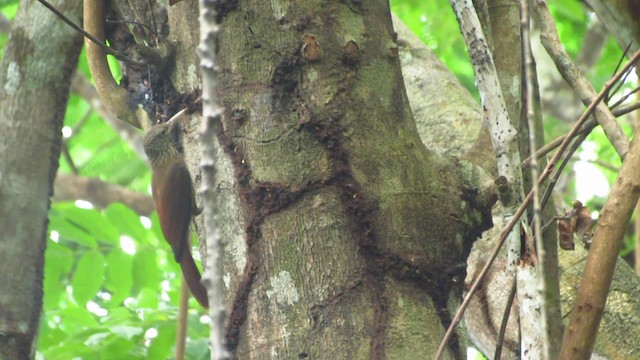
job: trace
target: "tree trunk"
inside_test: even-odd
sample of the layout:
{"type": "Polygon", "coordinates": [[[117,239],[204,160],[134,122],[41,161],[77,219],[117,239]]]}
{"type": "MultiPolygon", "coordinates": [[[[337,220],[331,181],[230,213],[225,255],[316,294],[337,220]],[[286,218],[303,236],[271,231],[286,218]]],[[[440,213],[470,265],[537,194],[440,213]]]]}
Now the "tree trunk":
{"type": "MultiPolygon", "coordinates": [[[[227,346],[240,358],[415,358],[416,354],[433,354],[450,318],[449,308],[458,302],[465,259],[472,241],[489,225],[489,198],[472,183],[479,175],[452,158],[441,157],[424,147],[420,140],[405,94],[398,58],[398,49],[387,2],[346,5],[340,2],[292,2],[276,7],[267,2],[239,2],[235,8],[219,8],[222,25],[218,54],[221,77],[218,92],[225,109],[216,140],[220,145],[218,164],[219,212],[225,226],[221,231],[228,242],[225,255],[225,274],[228,286],[227,346]]],[[[456,339],[449,344],[451,357],[462,358],[463,350],[456,339]]]]}
{"type": "MultiPolygon", "coordinates": [[[[26,359],[34,357],[35,343],[42,303],[42,281],[45,241],[47,237],[47,214],[60,152],[62,123],[66,106],[71,75],[75,67],[81,44],[81,37],[44,7],[31,1],[23,1],[13,23],[0,71],[0,133],[3,137],[0,146],[0,279],[3,289],[0,293],[0,359],[26,359]]],[[[56,7],[78,22],[81,15],[81,5],[76,1],[51,1],[56,7]]]]}

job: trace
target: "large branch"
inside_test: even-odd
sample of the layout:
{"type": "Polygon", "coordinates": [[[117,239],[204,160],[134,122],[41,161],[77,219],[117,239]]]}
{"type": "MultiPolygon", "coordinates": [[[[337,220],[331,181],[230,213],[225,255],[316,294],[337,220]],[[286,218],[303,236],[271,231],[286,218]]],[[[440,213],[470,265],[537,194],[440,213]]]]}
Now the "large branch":
{"type": "MultiPolygon", "coordinates": [[[[579,96],[585,106],[589,105],[596,97],[596,92],[578,67],[573,62],[560,41],[555,24],[547,6],[546,1],[542,0],[537,0],[535,8],[535,12],[540,24],[541,30],[540,38],[543,45],[555,63],[558,70],[569,85],[579,96]]],[[[601,126],[604,132],[617,151],[620,157],[624,157],[628,149],[629,145],[628,139],[622,131],[615,117],[605,103],[599,103],[594,113],[596,120],[601,126]]]]}
{"type": "Polygon", "coordinates": [[[70,174],[66,174],[58,173],[54,186],[54,201],[66,201],[85,200],[91,202],[96,208],[101,209],[107,207],[109,204],[117,202],[123,203],[141,215],[149,215],[155,208],[152,198],[148,195],[137,192],[94,178],[88,178],[70,174]]]}
{"type": "MultiPolygon", "coordinates": [[[[85,37],[85,45],[88,63],[96,86],[97,92],[104,106],[116,117],[138,128],[147,129],[151,127],[151,121],[145,111],[141,108],[131,109],[127,91],[116,83],[110,71],[105,52],[103,47],[90,40],[85,37]]],[[[104,1],[84,0],[83,26],[86,31],[94,36],[100,43],[105,43],[104,18],[104,1]]]]}
{"type": "Polygon", "coordinates": [[[585,271],[580,284],[576,300],[564,338],[560,355],[564,359],[589,359],[593,349],[598,328],[605,309],[605,305],[612,280],[615,266],[629,220],[640,195],[640,142],[638,130],[632,142],[617,179],[601,212],[587,260],[585,271]]]}
{"type": "Polygon", "coordinates": [[[147,161],[147,157],[143,148],[143,139],[138,130],[128,123],[120,120],[109,111],[101,102],[95,87],[89,81],[85,76],[78,72],[76,72],[73,77],[71,87],[72,91],[76,92],[89,103],[92,108],[99,113],[102,118],[118,133],[124,141],[128,143],[141,159],[147,161]]]}
{"type": "MultiPolygon", "coordinates": [[[[475,139],[486,137],[486,132],[480,130],[481,116],[480,107],[431,50],[406,28],[398,19],[394,17],[394,26],[401,40],[400,55],[407,92],[422,140],[431,148],[440,149],[442,142],[452,141],[455,149],[452,154],[460,156],[471,148],[475,156],[491,168],[492,159],[491,144],[485,141],[480,141],[474,145],[475,139]]],[[[597,338],[596,347],[598,354],[610,358],[624,358],[625,354],[640,353],[640,346],[634,334],[640,330],[635,324],[640,323],[640,281],[625,263],[618,263],[614,277],[613,292],[606,307],[601,331],[597,338]]],[[[475,298],[476,306],[471,306],[465,316],[465,323],[474,345],[488,355],[494,353],[496,337],[496,325],[501,321],[503,305],[510,282],[509,278],[492,275],[485,283],[483,292],[475,298]]],[[[582,265],[588,253],[581,249],[560,252],[563,309],[568,312],[567,307],[575,297],[576,285],[582,273],[582,265]]],[[[481,268],[494,245],[483,240],[476,242],[472,252],[476,254],[466,270],[471,278],[481,268]]],[[[486,235],[483,239],[496,238],[502,225],[496,222],[493,235],[486,235]]],[[[503,357],[507,359],[510,353],[515,357],[515,352],[503,351],[503,357]]],[[[507,347],[516,345],[510,342],[507,347]]]]}

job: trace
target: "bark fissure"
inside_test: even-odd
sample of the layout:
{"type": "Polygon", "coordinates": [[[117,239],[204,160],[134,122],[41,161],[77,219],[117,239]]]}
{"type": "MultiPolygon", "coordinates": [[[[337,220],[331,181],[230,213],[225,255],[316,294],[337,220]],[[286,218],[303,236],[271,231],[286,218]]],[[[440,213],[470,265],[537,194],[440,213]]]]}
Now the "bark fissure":
{"type": "MultiPolygon", "coordinates": [[[[485,208],[484,199],[471,184],[471,177],[461,182],[456,164],[446,165],[420,145],[401,84],[390,80],[383,73],[399,80],[397,42],[391,26],[380,28],[380,21],[348,17],[342,3],[331,3],[322,11],[296,7],[261,7],[256,3],[225,14],[225,20],[241,22],[234,30],[223,31],[220,51],[233,56],[221,65],[223,81],[217,92],[226,107],[218,128],[218,139],[233,170],[234,195],[243,219],[235,228],[244,238],[240,240],[242,261],[229,262],[232,273],[230,311],[226,326],[227,346],[237,354],[268,345],[272,355],[327,356],[330,352],[364,358],[382,359],[410,355],[412,345],[402,334],[403,328],[421,336],[416,315],[437,326],[452,322],[448,309],[452,295],[460,292],[464,270],[460,256],[468,254],[473,239],[480,231],[463,225],[470,213],[485,208]],[[426,211],[453,193],[462,205],[450,206],[435,215],[426,211]],[[272,281],[285,275],[290,278],[286,294],[272,281]],[[334,336],[343,328],[354,337],[350,342],[334,336]],[[398,141],[385,144],[379,133],[398,137],[398,141]],[[371,89],[381,85],[379,100],[371,89]],[[339,254],[329,253],[342,247],[347,250],[339,254]],[[279,298],[295,291],[296,297],[279,298]],[[465,231],[449,237],[455,230],[465,231]],[[406,304],[417,304],[417,310],[406,304]]],[[[363,10],[387,17],[385,6],[376,5],[363,10]]],[[[452,357],[462,358],[457,338],[450,343],[452,357]]],[[[471,215],[474,222],[486,224],[489,211],[471,215]]]]}

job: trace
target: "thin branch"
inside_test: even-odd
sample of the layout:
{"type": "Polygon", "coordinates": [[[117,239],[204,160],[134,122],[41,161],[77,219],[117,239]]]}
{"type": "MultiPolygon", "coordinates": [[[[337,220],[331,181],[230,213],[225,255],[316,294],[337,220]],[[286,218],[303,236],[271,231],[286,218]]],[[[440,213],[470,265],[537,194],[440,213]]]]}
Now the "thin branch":
{"type": "Polygon", "coordinates": [[[628,99],[632,95],[640,90],[640,87],[637,87],[632,90],[621,96],[620,99],[610,106],[611,109],[615,108],[621,104],[628,99]]]}
{"type": "MultiPolygon", "coordinates": [[[[543,46],[546,50],[556,65],[558,70],[569,85],[579,96],[582,101],[585,105],[592,103],[596,95],[595,91],[580,70],[573,62],[565,50],[559,39],[556,27],[545,0],[537,0],[535,11],[539,21],[541,30],[540,38],[543,46]]],[[[629,148],[629,142],[610,110],[604,103],[598,103],[594,114],[598,122],[602,127],[605,134],[616,150],[622,159],[629,148]]]]}
{"type": "Polygon", "coordinates": [[[202,176],[202,183],[200,191],[202,195],[205,232],[206,236],[207,256],[203,281],[208,290],[211,322],[210,336],[211,354],[211,360],[224,360],[229,359],[230,355],[224,343],[225,332],[224,327],[225,314],[224,301],[225,288],[223,280],[222,265],[224,245],[220,235],[220,224],[214,210],[217,198],[216,189],[216,170],[215,166],[216,150],[214,143],[216,136],[216,129],[220,124],[220,120],[223,110],[219,103],[216,93],[218,78],[216,55],[218,48],[218,38],[219,26],[216,20],[216,7],[215,2],[204,0],[199,0],[200,14],[199,20],[201,36],[199,48],[201,73],[203,81],[202,94],[203,105],[202,128],[200,136],[200,142],[202,150],[201,162],[202,176]]]}
{"type": "Polygon", "coordinates": [[[602,160],[597,159],[593,159],[591,160],[587,160],[587,162],[597,165],[616,174],[620,172],[620,168],[612,165],[602,160]]]}
{"type": "Polygon", "coordinates": [[[184,275],[180,276],[181,282],[179,296],[179,303],[177,320],[176,343],[174,352],[175,356],[174,360],[184,360],[185,356],[186,344],[188,309],[188,303],[190,296],[190,291],[184,275]]]}
{"type": "MultiPolygon", "coordinates": [[[[622,81],[617,84],[610,91],[605,98],[605,103],[608,103],[610,99],[611,95],[617,93],[624,84],[626,81],[629,74],[626,74],[622,79],[622,81]]],[[[627,56],[632,44],[628,44],[624,51],[622,56],[618,59],[618,62],[614,71],[614,73],[619,69],[625,58],[627,56]]]]}
{"type": "MultiPolygon", "coordinates": [[[[541,347],[529,347],[529,356],[540,356],[544,359],[554,359],[559,349],[559,342],[554,341],[550,327],[554,322],[550,318],[548,303],[554,300],[551,298],[547,298],[550,285],[546,281],[550,281],[545,267],[547,256],[558,256],[554,254],[547,254],[542,231],[542,210],[540,199],[539,183],[532,181],[533,205],[533,236],[535,240],[535,247],[539,261],[536,266],[538,274],[536,281],[539,285],[538,297],[541,317],[539,337],[532,336],[533,340],[542,341],[541,347]],[[536,348],[541,349],[542,353],[535,351],[536,348]]],[[[533,87],[534,81],[533,61],[531,52],[530,19],[528,0],[520,0],[520,15],[522,39],[522,48],[524,60],[524,66],[526,99],[527,119],[529,130],[529,144],[531,156],[531,179],[538,179],[538,163],[536,155],[536,134],[534,112],[534,91],[533,87]]],[[[534,320],[530,317],[526,320],[530,322],[534,320]]],[[[558,335],[562,329],[557,329],[558,335]]]]}
{"type": "Polygon", "coordinates": [[[105,52],[114,56],[119,60],[135,65],[141,66],[145,66],[147,64],[144,62],[136,61],[130,58],[121,52],[108,46],[103,42],[100,41],[95,37],[76,24],[45,0],[38,0],[38,1],[68,25],[81,34],[86,38],[90,40],[102,48],[105,52]]]}
{"type": "Polygon", "coordinates": [[[576,151],[589,134],[589,132],[582,132],[573,142],[570,149],[567,151],[566,155],[561,156],[562,160],[560,164],[555,170],[543,195],[541,199],[541,203],[543,207],[544,207],[551,196],[560,176],[565,168],[568,164],[571,158],[576,151]]]}
{"type": "Polygon", "coordinates": [[[68,145],[66,145],[68,144],[63,142],[62,147],[62,155],[67,162],[73,174],[78,175],[79,172],[71,156],[68,145]]]}
{"type": "Polygon", "coordinates": [[[71,87],[72,91],[78,93],[83,99],[89,103],[90,107],[100,115],[120,136],[124,141],[128,143],[136,154],[147,163],[149,161],[144,151],[143,144],[143,138],[138,130],[128,123],[119,119],[106,109],[104,105],[101,101],[95,88],[83,74],[76,72],[73,77],[71,87]]]}
{"type": "MultiPolygon", "coordinates": [[[[439,350],[434,357],[438,360],[442,353],[453,333],[455,328],[460,321],[473,296],[484,279],[497,256],[508,235],[524,213],[526,208],[530,203],[534,194],[531,190],[524,199],[522,203],[514,215],[503,229],[498,238],[498,242],[488,260],[473,282],[454,317],[441,342],[439,350]]],[[[605,95],[629,69],[633,67],[640,58],[640,51],[637,51],[623,69],[607,82],[601,91],[587,108],[584,113],[565,137],[556,153],[547,165],[538,180],[539,184],[543,183],[548,178],[560,157],[568,147],[570,141],[583,125],[594,110],[597,104],[601,102],[605,95]]]]}
{"type": "Polygon", "coordinates": [[[640,102],[635,103],[623,106],[618,109],[613,110],[613,114],[617,117],[619,117],[627,114],[636,110],[640,109],[640,102]]]}
{"type": "Polygon", "coordinates": [[[584,273],[579,286],[575,302],[564,337],[559,358],[564,359],[590,359],[593,349],[600,322],[602,318],[616,263],[622,244],[626,228],[639,197],[640,181],[640,130],[639,126],[621,168],[619,175],[601,212],[588,255],[584,273]]]}
{"type": "MultiPolygon", "coordinates": [[[[548,143],[544,146],[539,149],[535,154],[536,157],[540,158],[546,155],[555,149],[563,142],[567,135],[563,135],[556,138],[548,143]]],[[[640,109],[640,102],[635,103],[624,106],[617,109],[613,109],[612,113],[617,117],[625,115],[636,110],[640,109]]],[[[578,132],[574,136],[585,133],[589,133],[598,125],[594,118],[590,118],[578,132]]],[[[530,162],[531,158],[529,157],[522,161],[521,166],[524,168],[530,166],[530,162]]]]}
{"type": "Polygon", "coordinates": [[[515,297],[516,291],[516,279],[514,276],[512,284],[507,300],[500,326],[496,342],[496,347],[494,355],[494,360],[500,360],[501,356],[506,329],[515,297]]]}
{"type": "MultiPolygon", "coordinates": [[[[471,0],[452,0],[451,5],[454,11],[466,43],[471,58],[484,111],[484,123],[488,125],[495,154],[496,154],[498,175],[506,184],[506,190],[501,193],[501,216],[506,220],[511,219],[509,229],[504,235],[509,238],[506,263],[506,272],[515,275],[517,262],[520,256],[520,238],[519,223],[513,219],[518,218],[526,211],[526,207],[517,208],[523,197],[523,185],[520,155],[518,144],[517,132],[511,122],[509,116],[498,78],[494,60],[486,39],[483,33],[481,25],[471,0]]],[[[455,326],[451,324],[435,356],[437,360],[442,355],[455,326]]],[[[501,239],[500,244],[504,243],[506,239],[501,239]]],[[[495,260],[496,253],[491,261],[495,260]]]]}

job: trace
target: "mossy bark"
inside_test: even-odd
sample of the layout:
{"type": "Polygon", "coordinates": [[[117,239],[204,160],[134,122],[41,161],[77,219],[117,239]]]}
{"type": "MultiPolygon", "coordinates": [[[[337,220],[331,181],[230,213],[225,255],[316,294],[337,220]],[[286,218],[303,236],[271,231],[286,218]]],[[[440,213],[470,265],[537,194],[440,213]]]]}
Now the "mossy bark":
{"type": "MultiPolygon", "coordinates": [[[[221,26],[218,56],[221,77],[218,92],[225,110],[214,142],[220,147],[216,164],[221,232],[226,241],[225,278],[228,290],[227,344],[238,358],[407,358],[433,353],[450,318],[449,306],[457,302],[468,248],[482,228],[489,226],[489,198],[469,180],[480,175],[454,158],[438,156],[421,143],[405,94],[398,56],[398,49],[387,2],[252,1],[226,3],[218,9],[221,26]]],[[[184,2],[169,9],[169,19],[195,19],[194,6],[184,2]]],[[[182,74],[191,66],[182,61],[179,49],[175,61],[182,74]]],[[[462,357],[463,349],[453,341],[451,357],[462,357]]],[[[194,37],[178,36],[182,48],[194,37]]]]}

